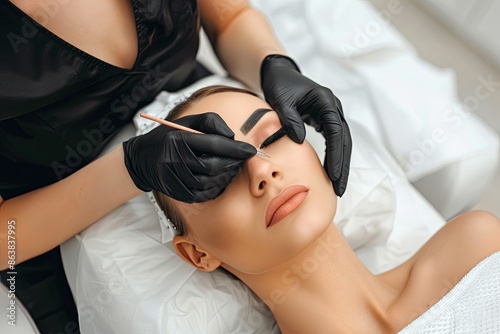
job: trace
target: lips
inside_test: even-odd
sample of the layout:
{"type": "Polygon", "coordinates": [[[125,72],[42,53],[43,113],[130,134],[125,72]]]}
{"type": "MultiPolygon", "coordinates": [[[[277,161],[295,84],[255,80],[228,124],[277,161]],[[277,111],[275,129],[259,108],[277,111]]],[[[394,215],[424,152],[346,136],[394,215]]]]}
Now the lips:
{"type": "Polygon", "coordinates": [[[308,188],[304,186],[300,185],[293,185],[295,186],[290,186],[284,189],[279,195],[272,199],[268,206],[266,213],[265,220],[267,228],[277,223],[283,219],[297,209],[302,203],[308,195],[308,188]]]}

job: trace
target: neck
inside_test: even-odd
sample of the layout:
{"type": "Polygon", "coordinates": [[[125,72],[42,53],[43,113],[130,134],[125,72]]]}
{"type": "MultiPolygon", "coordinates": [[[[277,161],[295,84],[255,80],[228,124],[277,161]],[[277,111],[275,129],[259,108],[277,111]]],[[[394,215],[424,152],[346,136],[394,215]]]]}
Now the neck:
{"type": "MultiPolygon", "coordinates": [[[[283,333],[322,333],[337,332],[360,333],[386,333],[391,331],[388,316],[389,306],[396,297],[395,293],[384,284],[363,265],[333,224],[314,243],[294,259],[266,273],[256,275],[234,272],[241,279],[266,303],[273,313],[283,333]]],[[[234,268],[228,268],[231,272],[234,268]]]]}

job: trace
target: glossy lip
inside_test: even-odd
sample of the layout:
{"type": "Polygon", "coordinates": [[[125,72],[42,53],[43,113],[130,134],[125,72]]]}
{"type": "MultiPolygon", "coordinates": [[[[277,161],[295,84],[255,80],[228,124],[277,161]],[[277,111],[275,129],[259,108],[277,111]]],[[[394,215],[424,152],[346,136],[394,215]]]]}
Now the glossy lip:
{"type": "Polygon", "coordinates": [[[308,188],[304,186],[300,185],[294,185],[286,188],[278,195],[270,201],[267,209],[265,218],[266,228],[267,228],[277,223],[283,219],[297,209],[302,203],[308,195],[308,188]]]}

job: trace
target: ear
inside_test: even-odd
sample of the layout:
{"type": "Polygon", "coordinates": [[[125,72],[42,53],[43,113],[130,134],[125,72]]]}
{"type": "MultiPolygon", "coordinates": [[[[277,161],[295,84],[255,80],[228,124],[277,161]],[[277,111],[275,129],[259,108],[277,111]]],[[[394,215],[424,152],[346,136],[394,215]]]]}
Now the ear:
{"type": "Polygon", "coordinates": [[[217,258],[203,250],[197,245],[190,240],[184,235],[178,235],[173,237],[173,244],[178,254],[187,262],[192,265],[199,270],[209,272],[213,271],[221,265],[221,261],[217,258]]]}

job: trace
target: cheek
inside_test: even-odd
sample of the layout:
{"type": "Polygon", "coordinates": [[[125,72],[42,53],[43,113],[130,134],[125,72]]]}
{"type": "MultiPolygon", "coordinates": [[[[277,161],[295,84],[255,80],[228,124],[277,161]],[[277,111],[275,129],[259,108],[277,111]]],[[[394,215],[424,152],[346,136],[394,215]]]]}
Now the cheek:
{"type": "Polygon", "coordinates": [[[253,204],[250,198],[242,191],[244,187],[241,180],[235,179],[221,196],[214,200],[204,203],[193,205],[198,210],[189,210],[191,219],[186,221],[189,226],[191,234],[200,246],[217,257],[222,260],[239,246],[240,246],[250,232],[251,222],[257,220],[254,216],[253,204]]]}
{"type": "Polygon", "coordinates": [[[326,215],[332,219],[335,214],[337,205],[337,197],[333,189],[333,185],[315,151],[309,143],[305,143],[304,146],[305,155],[304,164],[306,164],[305,168],[309,170],[308,176],[312,186],[318,195],[318,208],[326,208],[329,213],[326,215]]]}
{"type": "Polygon", "coordinates": [[[294,143],[290,138],[286,137],[270,146],[265,152],[271,156],[271,161],[277,164],[288,174],[292,174],[294,178],[308,182],[314,181],[313,187],[319,187],[327,185],[331,182],[330,181],[315,151],[310,144],[306,141],[302,144],[294,143]]]}

